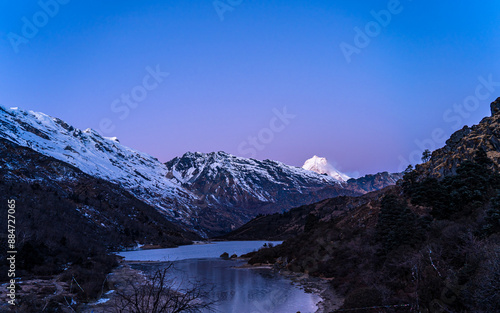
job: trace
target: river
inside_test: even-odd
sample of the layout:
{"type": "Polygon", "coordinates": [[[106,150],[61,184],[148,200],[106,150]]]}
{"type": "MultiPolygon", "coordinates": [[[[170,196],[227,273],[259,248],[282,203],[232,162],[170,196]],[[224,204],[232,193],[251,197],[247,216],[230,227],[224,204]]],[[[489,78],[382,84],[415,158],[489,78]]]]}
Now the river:
{"type": "MultiPolygon", "coordinates": [[[[260,249],[268,241],[233,241],[231,242],[218,242],[207,244],[198,244],[166,249],[128,251],[119,253],[127,261],[158,261],[153,263],[149,262],[131,265],[135,268],[150,273],[168,264],[160,262],[173,262],[173,267],[169,272],[169,277],[181,288],[194,281],[201,283],[210,293],[210,298],[217,301],[215,306],[216,312],[231,313],[277,313],[314,312],[318,309],[317,304],[321,299],[318,295],[305,292],[302,286],[293,282],[288,278],[270,269],[264,268],[238,268],[247,262],[243,260],[225,260],[218,257],[226,251],[229,255],[235,254],[239,255],[260,249]]],[[[276,245],[282,242],[270,242],[276,245]]]]}

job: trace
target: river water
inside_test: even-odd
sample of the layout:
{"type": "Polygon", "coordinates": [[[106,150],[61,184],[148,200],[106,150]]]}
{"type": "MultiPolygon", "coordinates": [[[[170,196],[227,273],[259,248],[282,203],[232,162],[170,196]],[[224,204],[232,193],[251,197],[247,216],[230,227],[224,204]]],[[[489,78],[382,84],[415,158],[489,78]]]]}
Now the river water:
{"type": "MultiPolygon", "coordinates": [[[[267,241],[235,241],[231,242],[219,242],[208,244],[198,244],[167,249],[143,250],[122,252],[118,254],[130,261],[159,261],[152,263],[133,264],[132,267],[150,273],[159,268],[167,266],[167,262],[173,262],[173,267],[169,271],[169,277],[178,288],[186,287],[192,282],[197,282],[203,285],[210,294],[210,298],[217,301],[215,306],[216,312],[227,313],[276,313],[315,312],[318,308],[316,304],[322,299],[317,295],[305,292],[301,286],[274,271],[264,268],[237,268],[247,262],[240,260],[224,260],[219,257],[223,252],[240,255],[261,248],[267,241]]],[[[270,242],[277,245],[282,242],[270,242]]]]}

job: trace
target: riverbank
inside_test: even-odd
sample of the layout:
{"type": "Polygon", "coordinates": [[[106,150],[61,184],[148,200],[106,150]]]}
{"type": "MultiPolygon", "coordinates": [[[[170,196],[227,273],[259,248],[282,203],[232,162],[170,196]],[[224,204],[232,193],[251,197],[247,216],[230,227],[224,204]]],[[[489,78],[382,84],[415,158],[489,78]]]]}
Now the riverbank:
{"type": "MultiPolygon", "coordinates": [[[[343,298],[336,293],[331,286],[330,281],[332,279],[327,279],[309,276],[308,274],[292,272],[285,270],[277,270],[270,264],[263,264],[259,263],[251,265],[247,263],[237,267],[238,268],[253,269],[268,269],[273,271],[277,271],[280,275],[284,276],[303,287],[306,292],[316,294],[320,296],[322,300],[318,304],[317,302],[318,310],[314,313],[329,313],[340,308],[343,302],[343,298]]],[[[237,259],[248,261],[248,258],[239,258],[237,259]]]]}
{"type": "Polygon", "coordinates": [[[116,308],[120,307],[121,301],[119,294],[126,294],[131,292],[135,286],[139,286],[145,283],[146,281],[145,275],[139,270],[134,269],[130,266],[135,262],[132,262],[121,260],[119,266],[114,269],[107,277],[105,284],[108,290],[108,291],[103,294],[102,297],[95,302],[86,304],[81,313],[98,313],[113,312],[116,308]]]}
{"type": "Polygon", "coordinates": [[[322,300],[317,304],[318,308],[317,313],[330,313],[338,309],[342,306],[343,300],[332,288],[329,280],[321,278],[316,277],[312,277],[307,274],[297,273],[287,271],[283,271],[279,273],[286,276],[295,282],[303,286],[306,292],[310,292],[316,294],[320,296],[322,300]]]}

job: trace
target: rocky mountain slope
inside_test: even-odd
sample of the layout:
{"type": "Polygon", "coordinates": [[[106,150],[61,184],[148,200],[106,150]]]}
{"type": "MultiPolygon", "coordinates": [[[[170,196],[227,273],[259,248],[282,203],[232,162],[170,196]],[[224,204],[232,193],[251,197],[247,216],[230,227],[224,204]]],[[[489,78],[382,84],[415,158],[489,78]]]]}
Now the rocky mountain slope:
{"type": "Polygon", "coordinates": [[[388,191],[384,189],[380,191],[375,191],[358,197],[342,196],[323,200],[315,203],[294,208],[286,212],[259,216],[237,229],[220,237],[220,239],[231,240],[286,240],[309,231],[311,227],[319,222],[327,222],[339,216],[342,216],[352,209],[357,208],[370,203],[388,191]]]}
{"type": "MultiPolygon", "coordinates": [[[[0,193],[7,204],[7,198],[16,200],[18,211],[16,216],[20,231],[24,237],[39,240],[45,236],[51,238],[64,237],[68,240],[79,241],[83,235],[89,246],[96,245],[117,249],[126,246],[132,246],[138,243],[155,243],[170,247],[182,244],[187,244],[194,240],[200,239],[199,235],[185,230],[169,221],[157,210],[136,198],[118,185],[82,172],[80,169],[51,157],[42,155],[28,148],[22,147],[4,139],[0,139],[0,193]]],[[[45,244],[49,244],[53,240],[45,240],[45,244]]]]}
{"type": "Polygon", "coordinates": [[[403,176],[403,173],[395,173],[381,172],[376,174],[371,174],[355,179],[349,179],[347,182],[347,188],[364,194],[370,192],[383,189],[384,188],[391,185],[395,185],[403,176]]]}
{"type": "Polygon", "coordinates": [[[52,157],[75,167],[87,174],[113,183],[130,192],[140,200],[160,210],[172,219],[177,216],[184,217],[183,222],[191,226],[189,218],[194,208],[192,204],[196,197],[182,187],[165,178],[167,171],[165,165],[147,154],[134,150],[122,145],[115,139],[103,137],[93,130],[89,129],[82,131],[69,125],[61,120],[42,113],[21,110],[17,108],[7,109],[0,106],[0,137],[15,143],[20,146],[29,148],[43,155],[52,157]]]}
{"type": "MultiPolygon", "coordinates": [[[[2,138],[0,138],[0,201],[3,205],[4,213],[0,215],[0,223],[7,225],[7,201],[15,200],[15,226],[15,235],[16,265],[16,277],[22,277],[23,284],[16,299],[17,312],[65,311],[69,299],[75,311],[79,311],[76,303],[98,298],[102,293],[107,276],[113,267],[117,266],[116,257],[108,253],[140,244],[154,244],[160,247],[171,247],[190,243],[201,238],[198,234],[185,230],[166,219],[158,210],[140,200],[117,184],[86,174],[74,166],[2,138]],[[74,285],[75,279],[82,288],[72,289],[68,286],[74,285]],[[71,295],[64,299],[60,293],[63,289],[71,295]],[[60,305],[65,309],[57,309],[60,305]]],[[[7,277],[9,264],[3,261],[0,265],[0,281],[5,282],[11,279],[7,277]]],[[[7,248],[7,226],[0,239],[3,246],[7,248]]],[[[7,259],[7,250],[0,251],[1,259],[7,259]]]]}

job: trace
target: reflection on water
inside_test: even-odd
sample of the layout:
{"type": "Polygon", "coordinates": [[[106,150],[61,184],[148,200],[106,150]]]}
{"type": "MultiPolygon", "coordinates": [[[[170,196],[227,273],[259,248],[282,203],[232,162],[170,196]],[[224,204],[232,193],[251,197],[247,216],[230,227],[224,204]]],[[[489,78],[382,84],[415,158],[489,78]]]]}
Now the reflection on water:
{"type": "MultiPolygon", "coordinates": [[[[264,245],[265,241],[243,241],[241,242],[219,242],[212,244],[193,245],[167,249],[122,252],[120,254],[128,260],[143,261],[173,261],[175,267],[169,271],[169,279],[173,279],[179,288],[188,287],[189,282],[198,282],[204,285],[205,290],[210,291],[210,298],[217,301],[216,307],[217,312],[226,313],[277,313],[314,312],[318,309],[316,305],[321,299],[318,295],[306,293],[301,287],[293,283],[287,278],[269,269],[252,269],[234,268],[246,263],[245,261],[237,260],[223,260],[218,257],[224,252],[239,255],[256,250],[264,245]]],[[[166,263],[144,263],[131,266],[149,273],[167,265],[166,263]]],[[[273,242],[278,245],[281,242],[273,242]]]]}
{"type": "MultiPolygon", "coordinates": [[[[218,259],[190,259],[174,262],[174,268],[169,271],[169,278],[175,281],[176,287],[187,287],[189,281],[202,283],[212,299],[217,301],[216,308],[217,312],[254,313],[267,313],[274,312],[278,313],[313,312],[317,310],[316,303],[322,299],[317,295],[305,293],[298,285],[294,284],[288,279],[268,269],[251,269],[233,268],[246,263],[242,261],[234,261],[218,259]]],[[[153,271],[164,266],[164,262],[149,264],[133,265],[133,267],[148,272],[153,271]]]]}

